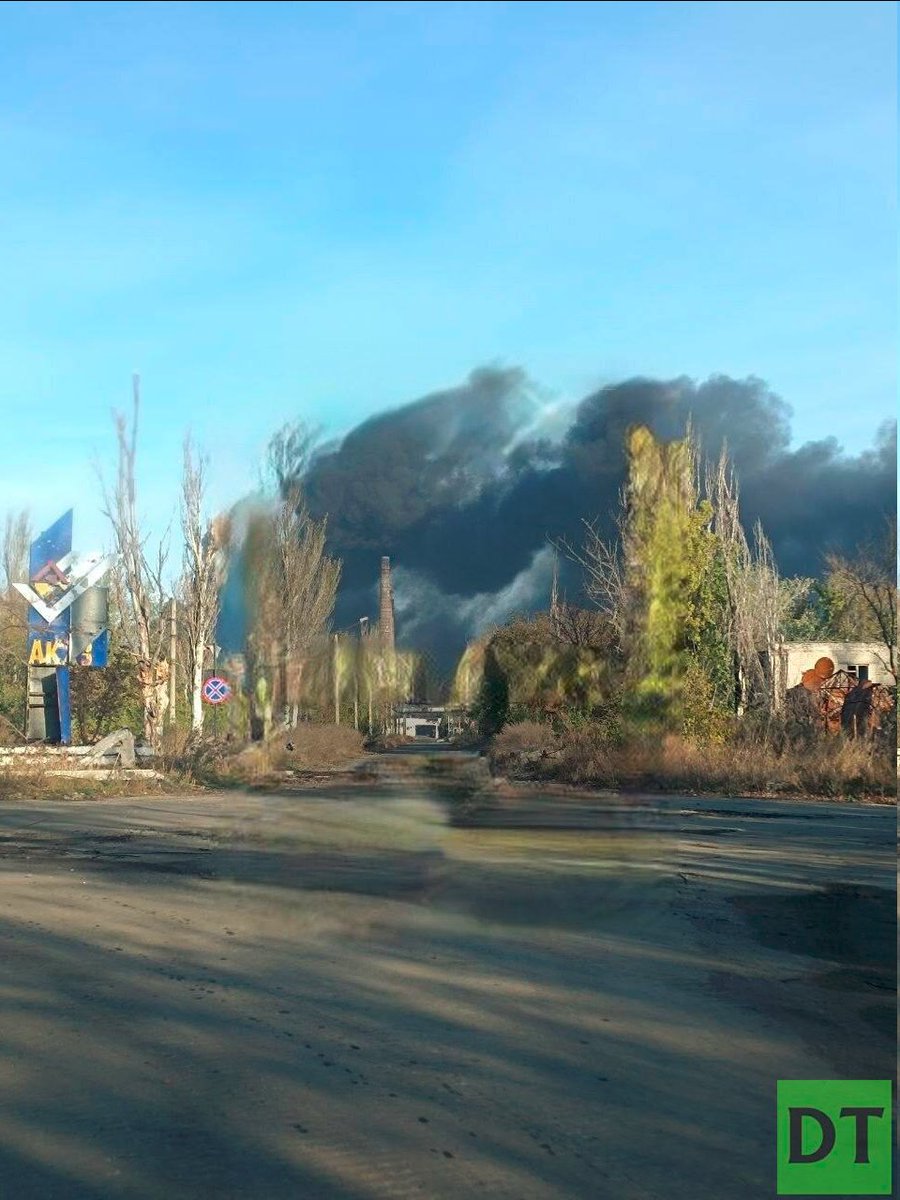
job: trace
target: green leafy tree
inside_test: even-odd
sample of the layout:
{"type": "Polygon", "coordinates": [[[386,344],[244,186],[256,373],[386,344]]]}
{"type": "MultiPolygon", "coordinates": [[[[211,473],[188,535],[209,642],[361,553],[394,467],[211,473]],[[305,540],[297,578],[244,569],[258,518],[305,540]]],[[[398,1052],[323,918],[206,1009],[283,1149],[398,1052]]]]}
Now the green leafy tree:
{"type": "Polygon", "coordinates": [[[105,668],[95,668],[72,666],[71,671],[71,707],[76,740],[82,743],[91,743],[117,729],[128,728],[137,736],[143,730],[143,702],[133,655],[113,633],[108,664],[105,668]]]}
{"type": "Polygon", "coordinates": [[[790,577],[779,580],[779,629],[784,641],[814,641],[840,636],[838,632],[841,603],[840,597],[829,581],[806,577],[790,577]]]}

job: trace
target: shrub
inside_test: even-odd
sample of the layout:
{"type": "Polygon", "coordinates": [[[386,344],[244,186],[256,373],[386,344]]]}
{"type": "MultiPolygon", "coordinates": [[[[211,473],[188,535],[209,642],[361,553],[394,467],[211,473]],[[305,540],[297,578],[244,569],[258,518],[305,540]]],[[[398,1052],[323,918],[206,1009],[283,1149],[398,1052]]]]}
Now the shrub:
{"type": "Polygon", "coordinates": [[[876,795],[893,798],[896,793],[896,772],[892,761],[894,754],[886,755],[881,747],[861,740],[848,740],[842,737],[824,739],[816,748],[816,752],[804,755],[797,763],[797,777],[802,788],[812,794],[847,798],[876,795]]]}
{"type": "Polygon", "coordinates": [[[489,757],[492,768],[502,772],[528,770],[547,757],[556,747],[556,736],[550,725],[527,720],[506,725],[492,740],[489,751],[489,757]]]}
{"type": "Polygon", "coordinates": [[[480,691],[473,713],[483,736],[493,736],[507,723],[535,722],[564,711],[576,711],[588,715],[603,704],[610,691],[612,653],[608,645],[573,644],[558,637],[547,614],[539,614],[531,618],[515,620],[494,633],[485,647],[480,691]]]}
{"type": "Polygon", "coordinates": [[[303,723],[289,730],[279,733],[271,742],[273,761],[276,769],[315,769],[346,766],[361,758],[364,753],[364,734],[350,727],[343,725],[303,723]]]}
{"type": "Polygon", "coordinates": [[[569,729],[561,736],[559,752],[552,766],[552,776],[563,781],[579,785],[590,784],[604,786],[614,786],[618,780],[614,760],[614,746],[601,725],[578,725],[569,729]]]}

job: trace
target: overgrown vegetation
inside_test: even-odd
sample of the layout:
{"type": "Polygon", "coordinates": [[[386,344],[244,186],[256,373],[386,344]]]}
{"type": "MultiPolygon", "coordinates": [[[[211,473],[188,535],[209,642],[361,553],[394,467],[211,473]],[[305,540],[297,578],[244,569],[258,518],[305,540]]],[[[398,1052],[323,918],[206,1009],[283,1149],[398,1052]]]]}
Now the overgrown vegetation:
{"type": "Polygon", "coordinates": [[[612,697],[619,658],[615,637],[607,620],[598,613],[582,641],[575,643],[560,626],[557,613],[517,619],[497,631],[489,638],[480,657],[481,683],[472,710],[484,735],[491,736],[509,722],[526,719],[539,720],[566,713],[576,713],[586,716],[599,710],[612,697]]]}
{"type": "MultiPolygon", "coordinates": [[[[106,668],[69,667],[74,740],[91,744],[119,727],[128,729],[157,753],[157,761],[177,779],[252,778],[294,766],[312,769],[350,762],[362,752],[363,732],[315,725],[337,717],[368,729],[383,726],[392,701],[407,690],[416,663],[410,654],[380,652],[377,639],[331,635],[330,624],[342,564],[325,552],[326,521],[311,519],[298,484],[314,439],[301,424],[285,426],[273,439],[268,452],[270,486],[237,537],[230,516],[207,512],[207,462],[188,439],[184,443],[180,522],[183,550],[180,572],[169,569],[167,535],[153,543],[141,523],[138,481],[140,394],[136,376],[130,414],[115,414],[116,466],[110,484],[99,474],[100,490],[114,545],[114,563],[109,582],[110,655],[106,668]],[[228,570],[239,572],[247,620],[244,680],[234,674],[235,694],[226,711],[212,713],[201,701],[201,685],[213,666],[221,595],[228,570]],[[241,747],[254,738],[260,744],[242,755],[241,747]]],[[[34,535],[27,512],[6,516],[0,555],[0,744],[22,743],[27,681],[25,658],[28,607],[12,585],[27,579],[29,547],[34,535]]],[[[24,771],[24,759],[14,767],[26,791],[38,767],[24,771]]]]}
{"type": "Polygon", "coordinates": [[[887,794],[896,786],[893,733],[884,727],[879,738],[849,742],[820,733],[804,706],[786,706],[773,667],[783,640],[803,632],[808,639],[871,640],[882,646],[884,666],[895,672],[896,596],[888,530],[880,545],[863,545],[855,559],[829,558],[824,580],[781,580],[763,529],[756,527],[751,544],[741,527],[737,484],[726,457],[704,472],[690,428],[682,439],[662,444],[643,426],[627,434],[628,475],[614,544],[603,541],[589,523],[584,547],[569,550],[585,570],[585,590],[596,606],[594,613],[553,600],[548,614],[514,620],[468,649],[457,675],[456,693],[468,697],[496,770],[581,784],[746,792],[832,795],[887,794]],[[589,636],[572,637],[572,628],[589,629],[589,636]]]}
{"type": "Polygon", "coordinates": [[[585,723],[558,729],[547,723],[521,722],[507,725],[491,742],[489,753],[492,769],[511,778],[548,780],[581,786],[635,790],[762,796],[790,795],[842,799],[871,798],[893,803],[896,797],[896,774],[890,753],[867,742],[836,738],[794,743],[771,736],[735,736],[724,742],[711,742],[669,733],[661,738],[640,735],[612,739],[601,724],[585,723]]]}
{"type": "MultiPolygon", "coordinates": [[[[880,738],[849,742],[818,735],[808,704],[784,705],[772,667],[783,640],[869,640],[896,680],[895,536],[890,528],[862,540],[855,556],[830,556],[821,579],[780,579],[764,532],[758,525],[748,538],[740,521],[738,486],[726,456],[705,469],[693,432],[666,444],[639,426],[626,435],[627,475],[614,542],[604,541],[589,522],[582,547],[565,547],[582,566],[588,605],[573,605],[554,592],[548,612],[516,618],[466,648],[449,697],[469,712],[468,734],[493,739],[490,755],[496,770],[580,784],[849,795],[886,793],[893,784],[895,736],[883,725],[880,738]]],[[[116,416],[117,472],[104,497],[117,553],[110,585],[111,655],[105,670],[72,667],[72,709],[76,739],[91,743],[116,728],[128,728],[159,752],[161,761],[186,780],[255,781],[287,771],[339,768],[359,757],[364,743],[389,744],[393,705],[413,694],[430,697],[436,686],[421,655],[397,650],[364,622],[359,629],[334,631],[331,624],[342,564],[327,552],[327,520],[312,518],[301,488],[315,439],[302,424],[287,425],[271,440],[267,488],[238,521],[206,511],[206,461],[185,441],[181,501],[182,563],[175,577],[167,575],[165,538],[152,546],[140,524],[136,474],[139,398],[136,380],[131,417],[116,416]],[[214,647],[222,591],[229,577],[239,593],[246,623],[242,674],[228,709],[213,714],[200,703],[200,684],[216,661],[214,647]]],[[[26,512],[6,516],[0,559],[0,743],[21,741],[25,702],[27,606],[11,585],[26,577],[32,532],[26,512]]]]}
{"type": "Polygon", "coordinates": [[[364,755],[364,739],[361,733],[347,726],[323,725],[308,723],[281,732],[267,740],[244,745],[232,744],[209,744],[173,761],[173,765],[199,782],[215,785],[286,783],[309,774],[345,770],[355,764],[364,755]]]}

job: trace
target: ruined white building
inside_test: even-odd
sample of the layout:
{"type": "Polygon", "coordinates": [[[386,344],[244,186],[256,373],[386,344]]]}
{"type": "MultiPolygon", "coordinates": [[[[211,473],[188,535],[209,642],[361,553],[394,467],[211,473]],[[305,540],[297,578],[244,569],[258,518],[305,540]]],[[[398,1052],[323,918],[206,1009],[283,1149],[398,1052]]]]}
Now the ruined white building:
{"type": "Polygon", "coordinates": [[[776,681],[779,694],[783,695],[789,689],[801,683],[804,671],[812,669],[820,659],[830,659],[836,671],[844,671],[860,682],[867,681],[893,686],[895,681],[889,670],[886,648],[882,644],[863,642],[812,641],[806,642],[786,642],[780,647],[776,667],[776,681]]]}

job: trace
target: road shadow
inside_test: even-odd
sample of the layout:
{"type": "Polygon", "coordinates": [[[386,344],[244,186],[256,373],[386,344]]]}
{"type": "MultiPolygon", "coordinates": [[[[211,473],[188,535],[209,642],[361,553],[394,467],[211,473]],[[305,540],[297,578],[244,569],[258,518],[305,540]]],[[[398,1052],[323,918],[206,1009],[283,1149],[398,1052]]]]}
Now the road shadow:
{"type": "Polygon", "coordinates": [[[661,841],[654,824],[638,830],[627,814],[609,820],[592,844],[582,830],[450,831],[434,805],[417,807],[408,824],[378,800],[385,824],[359,830],[365,810],[328,802],[285,803],[254,841],[243,827],[206,834],[134,828],[135,812],[107,810],[104,829],[7,828],[0,849],[0,1195],[16,1200],[133,1198],[267,1200],[391,1197],[642,1200],[664,1194],[669,1200],[751,1200],[773,1192],[774,1079],[820,1071],[836,1032],[866,1070],[889,1056],[884,1031],[847,1019],[848,990],[810,981],[810,974],[883,969],[885,918],[882,890],[838,891],[827,902],[784,885],[816,862],[816,849],[788,835],[762,857],[661,841]],[[798,981],[775,987],[782,959],[798,981]],[[703,856],[703,886],[687,881],[703,856]],[[811,1022],[826,1032],[806,1041],[811,1022]],[[857,900],[862,911],[838,924],[857,900]]]}

